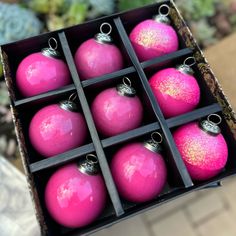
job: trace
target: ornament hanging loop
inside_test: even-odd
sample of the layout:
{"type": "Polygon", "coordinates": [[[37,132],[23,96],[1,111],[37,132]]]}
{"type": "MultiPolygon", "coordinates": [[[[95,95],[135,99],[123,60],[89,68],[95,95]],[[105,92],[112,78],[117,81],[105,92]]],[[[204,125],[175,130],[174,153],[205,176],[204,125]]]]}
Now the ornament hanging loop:
{"type": "Polygon", "coordinates": [[[153,142],[159,144],[163,142],[163,138],[161,134],[158,132],[154,132],[151,134],[151,138],[153,142]]]}
{"type": "Polygon", "coordinates": [[[217,125],[221,124],[222,120],[221,116],[217,114],[211,114],[207,117],[207,121],[215,125],[217,125]],[[214,117],[215,119],[214,120],[210,119],[214,117]],[[216,120],[217,119],[217,121],[213,121],[216,120]]]}
{"type": "Polygon", "coordinates": [[[192,67],[192,66],[196,64],[196,61],[194,57],[189,57],[185,59],[183,65],[186,66],[192,67]]]}
{"type": "Polygon", "coordinates": [[[56,39],[54,37],[50,37],[52,38],[49,38],[48,43],[50,49],[55,50],[58,48],[58,44],[56,39]]]}
{"type": "Polygon", "coordinates": [[[77,96],[78,98],[77,93],[73,93],[70,95],[68,100],[72,102],[74,102],[77,98],[77,96]]]}
{"type": "Polygon", "coordinates": [[[159,15],[167,17],[170,13],[170,7],[166,4],[164,4],[160,6],[158,11],[159,15]]]}
{"type": "Polygon", "coordinates": [[[86,157],[86,161],[87,159],[88,163],[93,164],[97,164],[98,162],[97,156],[93,154],[87,154],[86,157]]]}
{"type": "Polygon", "coordinates": [[[123,80],[123,84],[128,87],[132,87],[132,85],[131,81],[128,77],[124,77],[123,80]]]}
{"type": "Polygon", "coordinates": [[[112,27],[109,23],[105,22],[101,24],[100,28],[100,32],[105,35],[110,35],[112,31],[112,27]],[[107,28],[108,27],[109,28],[108,32],[104,32],[104,28],[106,27],[107,28]]]}

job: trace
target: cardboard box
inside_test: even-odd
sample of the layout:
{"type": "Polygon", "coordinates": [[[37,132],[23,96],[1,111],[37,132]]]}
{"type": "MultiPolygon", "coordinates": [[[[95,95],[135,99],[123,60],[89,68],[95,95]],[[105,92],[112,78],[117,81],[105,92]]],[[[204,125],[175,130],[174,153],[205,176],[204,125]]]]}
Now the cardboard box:
{"type": "Polygon", "coordinates": [[[236,174],[236,121],[235,114],[206,60],[181,16],[173,1],[163,1],[162,3],[158,3],[141,8],[91,21],[83,24],[5,45],[1,46],[1,58],[3,62],[5,77],[11,99],[12,111],[22,158],[37,216],[43,235],[75,235],[88,234],[155,207],[195,190],[211,186],[218,186],[221,179],[236,174]],[[106,208],[101,217],[92,224],[86,227],[72,230],[61,226],[54,221],[47,212],[44,201],[44,189],[49,178],[58,166],[75,161],[90,153],[96,153],[110,198],[107,203],[106,208]],[[121,145],[136,140],[145,140],[154,131],[161,131],[164,137],[165,158],[169,171],[168,183],[162,194],[151,202],[140,204],[129,203],[120,198],[110,172],[109,163],[113,154],[121,145]],[[90,132],[90,137],[85,145],[52,158],[42,159],[31,146],[28,135],[29,122],[36,111],[45,106],[68,98],[73,92],[76,92],[90,132]],[[224,170],[216,177],[210,180],[198,183],[193,182],[189,175],[175,144],[171,133],[175,128],[192,121],[204,118],[214,112],[224,117],[221,126],[222,132],[227,142],[229,150],[229,160],[224,170]],[[97,93],[105,88],[117,85],[125,75],[134,81],[134,86],[145,105],[145,118],[141,127],[114,137],[103,138],[98,135],[90,112],[90,103],[97,93]],[[148,78],[157,70],[171,65],[175,66],[182,63],[189,56],[194,56],[197,62],[193,68],[198,82],[201,88],[201,102],[196,110],[180,116],[169,119],[164,119],[163,115],[148,84],[148,78]],[[58,39],[60,46],[59,50],[64,53],[65,59],[69,67],[73,83],[65,87],[29,98],[22,98],[15,85],[15,75],[17,67],[22,59],[32,53],[37,52],[46,46],[50,36],[58,39]],[[111,24],[113,28],[112,36],[116,44],[122,51],[125,61],[125,68],[117,72],[89,80],[80,81],[73,59],[76,50],[81,43],[97,34],[100,26],[104,21],[111,24]],[[163,2],[171,7],[170,15],[171,21],[179,36],[180,49],[173,53],[144,62],[139,62],[128,38],[128,34],[135,25],[144,20],[151,18],[158,13],[158,8],[163,2]]]}

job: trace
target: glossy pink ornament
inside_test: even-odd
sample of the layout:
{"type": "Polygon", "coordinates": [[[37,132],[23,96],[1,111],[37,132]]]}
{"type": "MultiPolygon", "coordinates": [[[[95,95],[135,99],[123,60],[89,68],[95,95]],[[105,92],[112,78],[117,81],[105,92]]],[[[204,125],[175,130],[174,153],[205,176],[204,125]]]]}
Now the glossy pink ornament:
{"type": "Polygon", "coordinates": [[[106,188],[102,177],[93,166],[94,164],[89,161],[77,164],[70,164],[63,167],[57,170],[50,178],[47,184],[45,192],[45,200],[46,206],[52,218],[58,223],[66,227],[72,228],[83,227],[93,222],[102,212],[105,206],[106,200],[106,188]]]}
{"type": "Polygon", "coordinates": [[[83,116],[80,113],[76,112],[76,106],[73,102],[69,101],[63,101],[59,104],[55,104],[47,106],[38,111],[34,116],[31,122],[30,121],[29,134],[30,140],[33,146],[42,156],[47,157],[51,157],[70,150],[76,148],[80,146],[85,142],[87,135],[87,126],[83,116]]]}
{"type": "Polygon", "coordinates": [[[22,95],[26,97],[34,96],[49,91],[54,90],[63,86],[70,84],[70,75],[69,70],[65,62],[61,58],[60,60],[60,55],[58,51],[56,51],[57,46],[53,49],[50,44],[50,40],[56,40],[51,38],[49,41],[50,48],[46,48],[41,51],[43,52],[34,53],[28,56],[22,60],[18,67],[16,74],[16,81],[17,87],[22,95]]]}
{"type": "Polygon", "coordinates": [[[165,117],[168,118],[180,115],[191,111],[196,108],[200,101],[200,88],[195,78],[194,78],[192,69],[188,65],[183,65],[176,68],[170,68],[162,70],[156,73],[149,81],[149,83],[160,107],[165,117]]]}
{"type": "Polygon", "coordinates": [[[170,13],[162,14],[161,12],[163,8],[168,8],[168,12],[170,8],[166,5],[162,5],[159,10],[159,14],[152,19],[146,20],[138,24],[131,32],[129,36],[130,40],[139,59],[141,61],[149,60],[158,57],[177,51],[179,46],[177,34],[173,28],[170,24],[170,20],[166,16],[170,13]]]}
{"type": "Polygon", "coordinates": [[[135,95],[136,91],[129,85],[125,83],[117,86],[117,88],[110,88],[105,90],[98,94],[92,104],[91,108],[94,121],[98,130],[102,135],[107,136],[113,136],[136,128],[140,126],[142,121],[143,115],[143,108],[140,99],[135,95]]]}
{"type": "Polygon", "coordinates": [[[224,138],[220,133],[220,129],[216,124],[209,120],[214,115],[210,115],[207,120],[202,121],[200,124],[197,122],[190,123],[179,128],[173,134],[175,142],[185,163],[190,175],[193,180],[207,180],[215,176],[221,172],[225,166],[228,158],[228,150],[226,142],[224,138]]]}
{"type": "Polygon", "coordinates": [[[107,23],[103,23],[100,28],[101,32],[95,36],[95,38],[90,39],[84,42],[77,50],[75,56],[75,63],[79,74],[82,80],[85,80],[97,77],[117,71],[123,69],[123,60],[122,55],[118,47],[112,43],[112,39],[109,35],[111,32],[111,25],[107,23]],[[102,29],[106,25],[110,26],[110,30],[108,33],[104,33],[102,29]]]}
{"type": "Polygon", "coordinates": [[[156,145],[152,140],[146,143],[135,143],[129,144],[120,149],[115,155],[112,160],[111,165],[111,169],[113,177],[117,187],[118,191],[123,198],[129,201],[139,203],[145,202],[151,200],[159,195],[162,191],[166,183],[167,179],[167,169],[164,161],[156,145]]]}

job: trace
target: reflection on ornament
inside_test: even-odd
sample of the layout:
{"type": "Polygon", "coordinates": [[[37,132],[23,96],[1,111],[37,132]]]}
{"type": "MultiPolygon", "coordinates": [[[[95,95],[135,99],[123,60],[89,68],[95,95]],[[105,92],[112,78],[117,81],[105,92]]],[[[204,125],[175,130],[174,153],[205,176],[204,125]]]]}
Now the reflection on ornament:
{"type": "Polygon", "coordinates": [[[105,206],[106,200],[106,188],[102,176],[99,174],[98,167],[97,157],[91,154],[86,156],[86,160],[81,160],[78,164],[73,163],[60,168],[51,176],[47,184],[45,192],[45,204],[52,218],[58,223],[66,227],[72,228],[83,227],[93,222],[102,212],[105,206]]]}
{"type": "Polygon", "coordinates": [[[143,108],[140,99],[136,95],[136,91],[131,87],[131,83],[129,79],[125,77],[123,80],[123,84],[118,85],[116,88],[110,88],[105,90],[98,94],[92,104],[91,108],[94,120],[97,128],[100,133],[105,136],[110,136],[117,135],[124,132],[137,128],[141,124],[143,116],[143,108]]]}
{"type": "Polygon", "coordinates": [[[162,136],[158,133],[153,133],[151,139],[144,143],[134,143],[128,144],[119,150],[115,155],[112,160],[111,164],[111,168],[112,174],[118,190],[121,196],[127,200],[133,202],[139,203],[144,202],[151,200],[159,195],[162,191],[166,183],[167,175],[167,171],[165,163],[161,154],[161,149],[160,144],[162,141],[162,136]],[[157,134],[160,135],[161,139],[160,141],[156,141],[153,136],[157,134]]]}
{"type": "Polygon", "coordinates": [[[70,82],[70,75],[69,70],[67,66],[60,56],[60,52],[56,51],[57,47],[57,42],[54,38],[50,38],[48,44],[49,42],[49,48],[45,48],[40,52],[31,54],[22,60],[18,67],[16,74],[16,81],[17,87],[21,93],[24,97],[28,97],[33,96],[53,90],[69,84],[70,82]],[[55,44],[54,48],[52,45],[53,41],[55,44]]]}
{"type": "Polygon", "coordinates": [[[109,23],[103,23],[100,28],[100,33],[95,36],[95,38],[90,39],[84,42],[77,50],[75,56],[75,61],[78,72],[82,80],[85,80],[97,77],[117,71],[123,69],[123,60],[122,55],[120,51],[117,46],[113,44],[112,39],[110,35],[112,28],[109,23]],[[103,27],[107,26],[110,28],[108,33],[105,33],[103,27]]]}
{"type": "Polygon", "coordinates": [[[173,28],[170,24],[170,20],[167,18],[170,10],[168,5],[164,4],[159,9],[159,14],[152,19],[146,20],[138,24],[131,32],[129,37],[138,57],[142,61],[149,60],[156,57],[162,56],[169,53],[177,51],[179,46],[177,34],[173,28]],[[166,8],[168,13],[162,13],[166,8]]]}
{"type": "Polygon", "coordinates": [[[220,132],[220,129],[218,125],[221,121],[221,117],[215,114],[208,116],[208,119],[199,123],[197,122],[190,123],[179,128],[173,134],[175,142],[185,163],[190,175],[193,180],[207,180],[215,176],[221,172],[225,166],[228,158],[228,150],[226,142],[223,136],[220,132]],[[210,119],[217,116],[220,120],[218,123],[215,123],[210,119]]]}

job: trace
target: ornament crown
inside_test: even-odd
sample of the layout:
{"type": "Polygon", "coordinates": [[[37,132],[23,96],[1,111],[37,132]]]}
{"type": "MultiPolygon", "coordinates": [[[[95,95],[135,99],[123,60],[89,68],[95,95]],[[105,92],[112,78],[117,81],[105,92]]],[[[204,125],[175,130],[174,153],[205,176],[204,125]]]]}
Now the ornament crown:
{"type": "Polygon", "coordinates": [[[216,136],[221,133],[221,130],[219,126],[218,126],[222,121],[222,117],[217,114],[212,114],[207,117],[207,120],[201,120],[199,124],[201,129],[211,135],[216,136]],[[216,122],[213,121],[212,118],[214,117],[216,117],[214,118],[219,120],[216,122]]]}
{"type": "Polygon", "coordinates": [[[186,58],[183,64],[176,67],[176,69],[180,71],[182,73],[190,75],[193,75],[194,73],[193,69],[190,67],[196,64],[196,61],[194,57],[189,57],[187,58],[186,58]]]}
{"type": "Polygon", "coordinates": [[[135,97],[136,93],[136,91],[132,86],[130,79],[128,77],[124,77],[123,80],[123,84],[121,84],[117,85],[116,90],[117,88],[118,93],[123,96],[131,97],[135,97]]]}
{"type": "Polygon", "coordinates": [[[150,139],[145,142],[144,143],[144,147],[151,151],[156,153],[160,153],[162,152],[162,148],[160,144],[161,144],[163,140],[162,136],[159,132],[155,132],[151,134],[151,139],[150,139]]]}
{"type": "Polygon", "coordinates": [[[78,163],[77,165],[80,172],[85,173],[83,174],[93,175],[97,175],[99,172],[99,168],[97,156],[93,154],[88,154],[85,159],[81,159],[78,163]]]}
{"type": "Polygon", "coordinates": [[[100,33],[99,33],[95,35],[95,39],[98,43],[105,44],[112,44],[113,40],[111,36],[110,35],[112,31],[112,27],[109,23],[105,22],[106,23],[101,24],[100,29],[100,33]],[[108,32],[104,32],[104,27],[107,26],[108,26],[109,29],[108,32]]]}
{"type": "Polygon", "coordinates": [[[170,12],[170,7],[166,4],[164,4],[160,6],[158,11],[158,15],[155,15],[153,19],[158,22],[161,23],[167,24],[170,25],[170,23],[171,23],[169,18],[166,16],[168,16],[170,12]]]}
{"type": "Polygon", "coordinates": [[[72,94],[71,94],[68,100],[64,100],[59,102],[59,105],[62,109],[73,112],[77,112],[78,111],[78,107],[74,101],[77,97],[77,95],[78,94],[74,93],[72,94]]]}
{"type": "Polygon", "coordinates": [[[58,46],[57,41],[55,38],[51,37],[48,41],[48,43],[49,47],[47,48],[43,48],[41,51],[44,56],[50,57],[58,59],[62,57],[61,56],[60,52],[56,50],[58,46]],[[51,45],[55,44],[54,45],[54,46],[51,45]]]}

